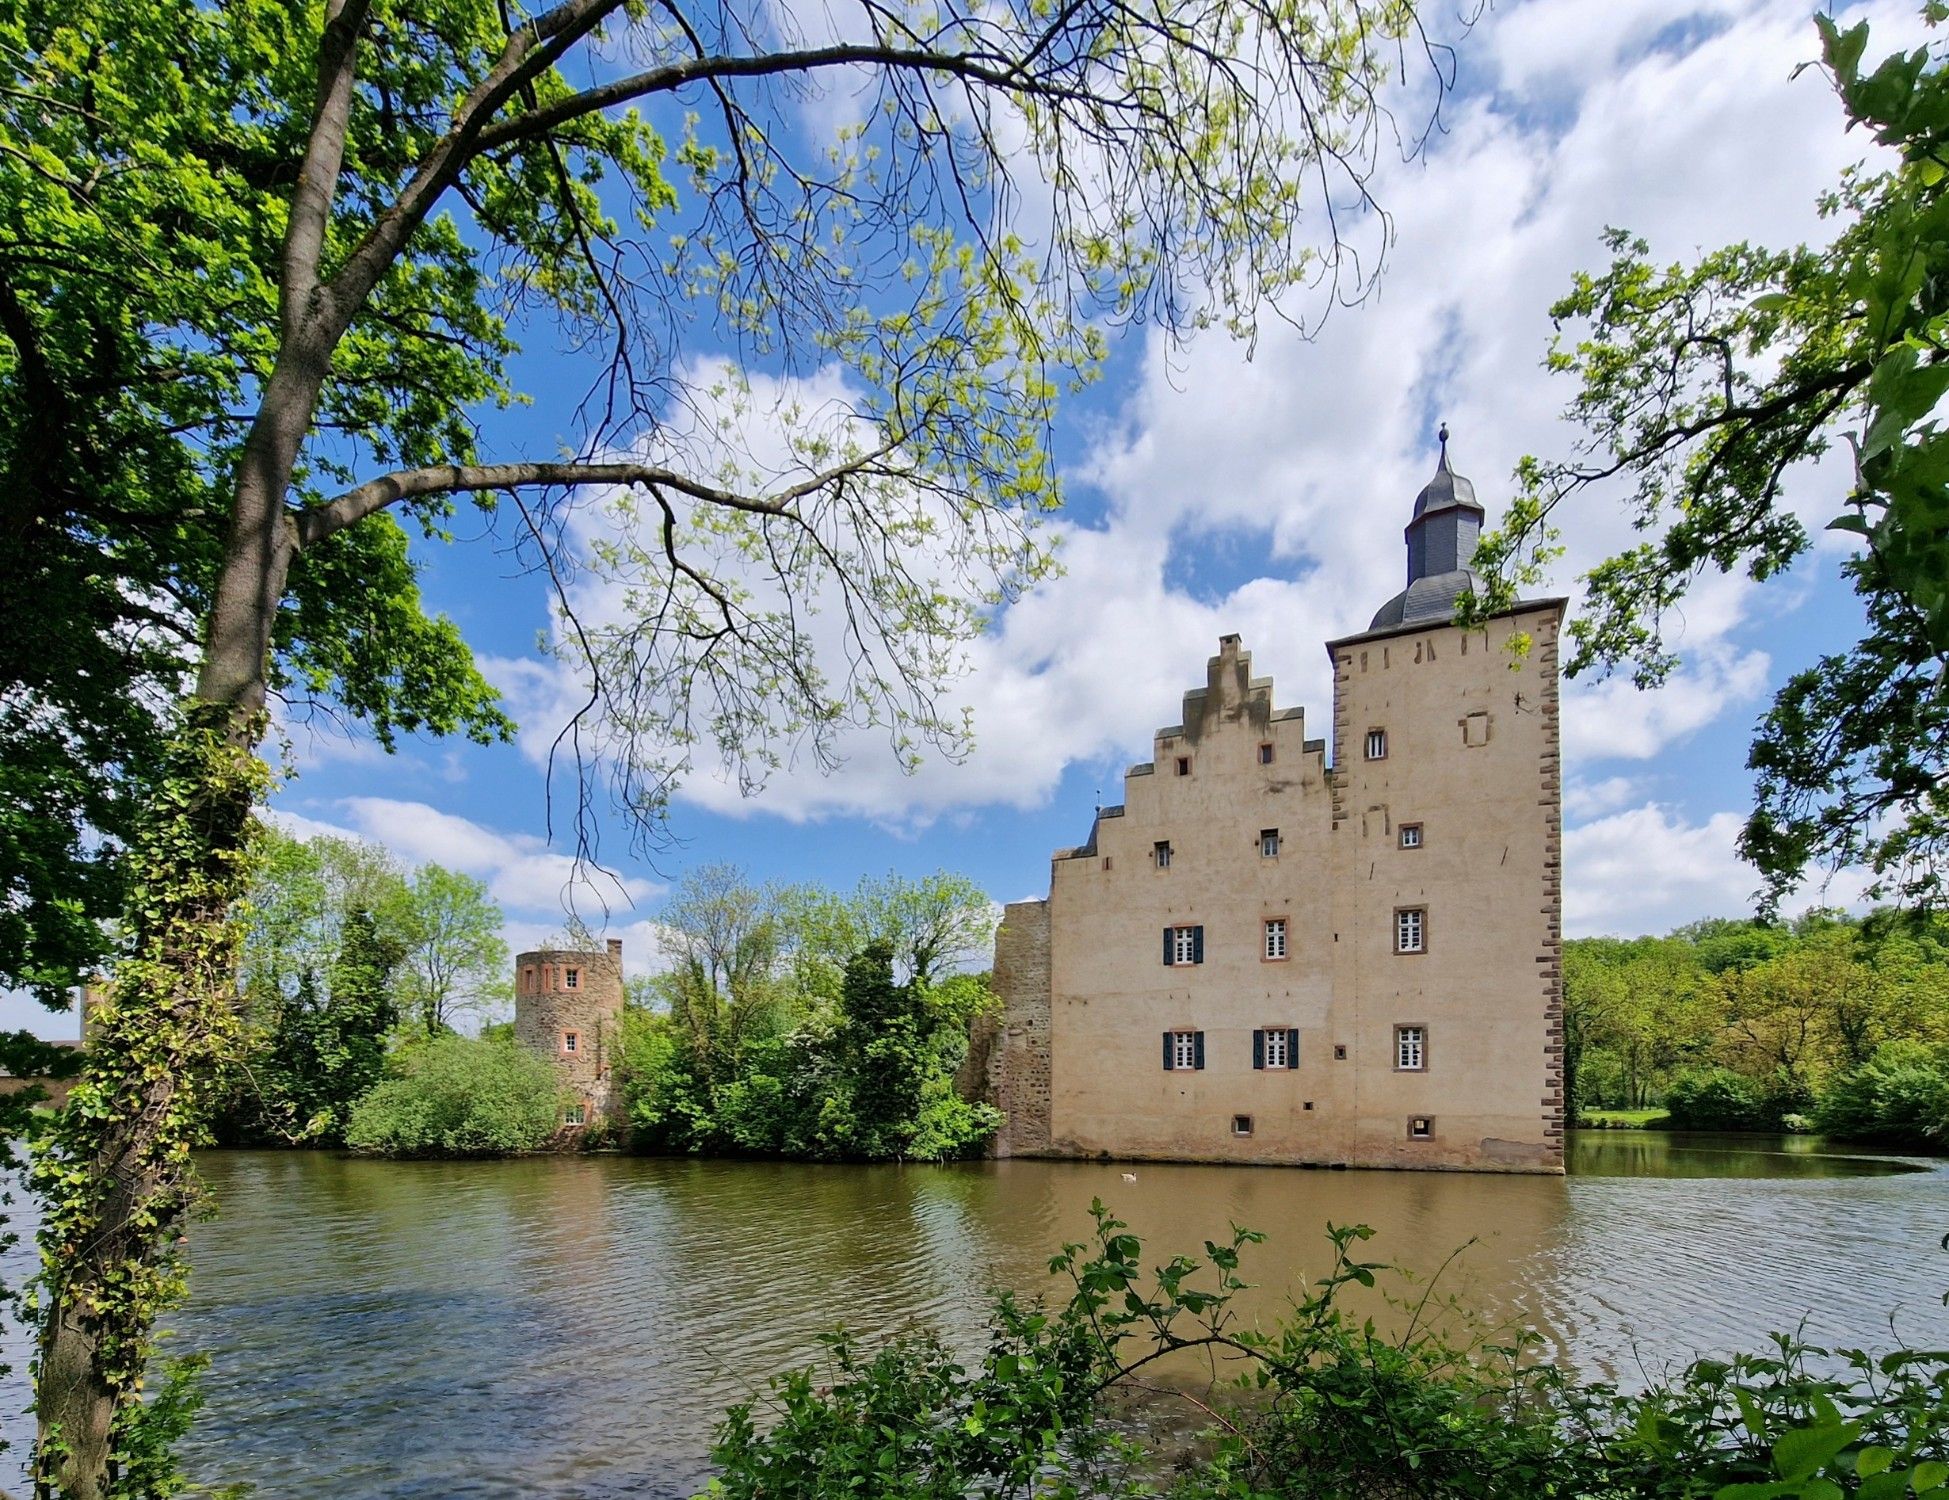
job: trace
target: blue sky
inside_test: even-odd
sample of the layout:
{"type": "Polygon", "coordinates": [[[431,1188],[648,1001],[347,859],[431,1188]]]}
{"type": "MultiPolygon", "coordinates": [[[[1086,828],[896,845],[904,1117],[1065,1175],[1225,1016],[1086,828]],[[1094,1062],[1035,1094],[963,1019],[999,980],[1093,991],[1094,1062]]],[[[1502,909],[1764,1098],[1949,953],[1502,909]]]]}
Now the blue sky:
{"type": "MultiPolygon", "coordinates": [[[[1324,639],[1359,628],[1402,581],[1401,525],[1433,465],[1436,420],[1450,422],[1453,459],[1496,518],[1520,455],[1564,451],[1570,437],[1555,415],[1572,392],[1542,372],[1550,301],[1598,258],[1605,225],[1632,227],[1666,260],[1738,238],[1782,244],[1821,236],[1814,198],[1866,144],[1843,134],[1838,106],[1819,71],[1792,74],[1818,50],[1806,3],[1503,0],[1457,43],[1458,86],[1442,133],[1414,163],[1387,165],[1375,188],[1398,228],[1382,288],[1364,307],[1337,311],[1311,343],[1270,322],[1254,351],[1214,334],[1175,350],[1141,329],[1118,342],[1105,381],[1064,412],[1056,447],[1069,498],[1060,523],[1068,572],[1008,611],[973,649],[955,700],[973,708],[978,745],[968,761],[902,776],[880,740],[856,737],[838,774],[790,766],[751,800],[704,770],[673,805],[674,845],[653,862],[625,857],[626,830],[605,826],[610,926],[646,961],[659,893],[689,864],[728,859],[764,880],[851,883],[864,873],[963,870],[1002,902],[1044,893],[1051,850],[1083,839],[1096,801],[1119,802],[1123,767],[1142,758],[1224,632],[1238,630],[1283,707],[1299,703],[1323,727],[1330,709],[1324,639]]],[[[1685,668],[1656,694],[1617,683],[1572,685],[1566,695],[1566,917],[1569,933],[1661,931],[1697,916],[1742,912],[1754,882],[1731,849],[1751,789],[1743,758],[1753,719],[1784,675],[1849,638],[1854,606],[1837,577],[1840,545],[1827,538],[1794,576],[1759,589],[1739,579],[1709,579],[1689,604],[1679,637],[1685,668]]],[[[408,741],[399,753],[289,725],[298,777],[276,798],[276,815],[294,829],[344,830],[480,876],[504,904],[514,945],[560,927],[572,846],[548,827],[542,757],[573,684],[536,646],[553,628],[546,590],[512,558],[509,533],[464,514],[453,545],[415,544],[426,600],[455,619],[524,722],[516,747],[408,741]]],[[[571,404],[591,376],[573,355],[538,346],[516,371],[535,403],[488,420],[484,457],[551,456],[572,427],[571,404]]],[[[1568,517],[1559,586],[1630,536],[1615,510],[1590,502],[1568,517]]],[[[1833,468],[1801,477],[1788,498],[1817,526],[1833,513],[1845,479],[1833,468]]],[[[1881,47],[1919,32],[1908,7],[1867,7],[1881,47]]],[[[1860,882],[1842,876],[1824,899],[1849,902],[1860,882]]]]}

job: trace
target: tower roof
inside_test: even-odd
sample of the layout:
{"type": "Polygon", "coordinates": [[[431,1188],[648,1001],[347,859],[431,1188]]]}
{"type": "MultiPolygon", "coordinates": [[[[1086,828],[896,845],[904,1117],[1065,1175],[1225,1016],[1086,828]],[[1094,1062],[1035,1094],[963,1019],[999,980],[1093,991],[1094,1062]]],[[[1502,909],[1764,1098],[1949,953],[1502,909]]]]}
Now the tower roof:
{"type": "Polygon", "coordinates": [[[1476,498],[1472,482],[1451,469],[1447,452],[1448,430],[1444,423],[1439,430],[1440,451],[1435,476],[1420,490],[1404,534],[1408,552],[1407,587],[1376,611],[1370,630],[1422,622],[1443,623],[1453,616],[1456,598],[1467,590],[1481,588],[1481,581],[1469,566],[1486,512],[1476,498]]]}

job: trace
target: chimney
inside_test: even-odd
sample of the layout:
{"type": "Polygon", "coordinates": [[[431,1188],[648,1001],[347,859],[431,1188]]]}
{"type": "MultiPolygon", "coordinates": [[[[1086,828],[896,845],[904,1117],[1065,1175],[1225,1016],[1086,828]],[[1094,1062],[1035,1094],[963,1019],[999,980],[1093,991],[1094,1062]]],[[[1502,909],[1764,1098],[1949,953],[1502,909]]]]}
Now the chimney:
{"type": "Polygon", "coordinates": [[[607,942],[607,953],[620,970],[622,960],[623,944],[620,938],[609,938],[607,942]]]}

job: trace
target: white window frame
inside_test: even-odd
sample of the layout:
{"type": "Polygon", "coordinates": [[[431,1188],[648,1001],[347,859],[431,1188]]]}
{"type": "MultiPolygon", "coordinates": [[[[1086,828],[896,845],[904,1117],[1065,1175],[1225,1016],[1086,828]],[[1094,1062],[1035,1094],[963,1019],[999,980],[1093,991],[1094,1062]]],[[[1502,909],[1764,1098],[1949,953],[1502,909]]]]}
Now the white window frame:
{"type": "Polygon", "coordinates": [[[1155,841],[1153,848],[1153,857],[1156,868],[1162,870],[1170,867],[1174,851],[1169,840],[1155,841]]]}
{"type": "Polygon", "coordinates": [[[578,989],[579,985],[580,969],[572,967],[565,968],[564,979],[564,987],[568,989],[578,989]]]}
{"type": "Polygon", "coordinates": [[[1177,1030],[1172,1032],[1172,1071],[1190,1071],[1196,1069],[1196,1030],[1177,1030]]]}
{"type": "Polygon", "coordinates": [[[1365,758],[1370,761],[1387,759],[1387,733],[1384,727],[1368,728],[1365,739],[1365,758]]]}
{"type": "Polygon", "coordinates": [[[1195,925],[1173,927],[1173,966],[1193,966],[1196,962],[1197,929],[1195,925]]]}
{"type": "Polygon", "coordinates": [[[1253,1116],[1246,1114],[1235,1114],[1232,1118],[1232,1133],[1235,1138],[1249,1138],[1253,1135],[1254,1125],[1253,1116]]]}
{"type": "Polygon", "coordinates": [[[1426,952],[1426,908],[1400,908],[1395,913],[1394,951],[1399,954],[1419,954],[1426,952]]]}
{"type": "Polygon", "coordinates": [[[1399,847],[1406,849],[1417,849],[1423,846],[1423,825],[1419,823],[1404,823],[1399,826],[1399,847]]]}
{"type": "Polygon", "coordinates": [[[1283,1026],[1265,1028],[1263,1034],[1263,1068],[1267,1070],[1288,1070],[1292,1065],[1288,1053],[1289,1029],[1283,1026]]]}
{"type": "Polygon", "coordinates": [[[1288,929],[1287,918],[1264,919],[1264,958],[1270,961],[1283,960],[1288,957],[1288,929]]]}
{"type": "Polygon", "coordinates": [[[1395,1027],[1396,1070],[1406,1072],[1426,1072],[1426,1029],[1419,1025],[1403,1025],[1395,1027]]]}
{"type": "Polygon", "coordinates": [[[563,1123],[568,1126],[584,1127],[588,1123],[587,1114],[587,1104],[578,1102],[567,1106],[564,1111],[564,1118],[563,1123]]]}
{"type": "Polygon", "coordinates": [[[580,1036],[579,1031],[573,1030],[565,1030],[562,1035],[562,1052],[566,1055],[579,1055],[580,1050],[579,1046],[580,1036]]]}
{"type": "Polygon", "coordinates": [[[1262,829],[1260,835],[1260,854],[1262,858],[1277,858],[1280,851],[1280,834],[1278,829],[1262,829]]]}

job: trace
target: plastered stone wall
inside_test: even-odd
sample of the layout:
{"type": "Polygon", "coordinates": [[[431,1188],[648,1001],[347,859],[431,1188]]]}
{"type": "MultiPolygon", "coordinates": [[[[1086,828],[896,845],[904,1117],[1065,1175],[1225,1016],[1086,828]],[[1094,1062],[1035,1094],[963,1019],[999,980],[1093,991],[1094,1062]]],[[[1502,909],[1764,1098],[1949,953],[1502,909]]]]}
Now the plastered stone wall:
{"type": "Polygon", "coordinates": [[[607,951],[537,950],[520,954],[516,961],[515,1035],[518,1041],[551,1061],[565,1090],[585,1107],[586,1125],[563,1127],[569,1141],[597,1125],[611,1122],[619,1101],[615,1096],[615,1070],[623,1007],[622,944],[610,939],[607,951]]]}

